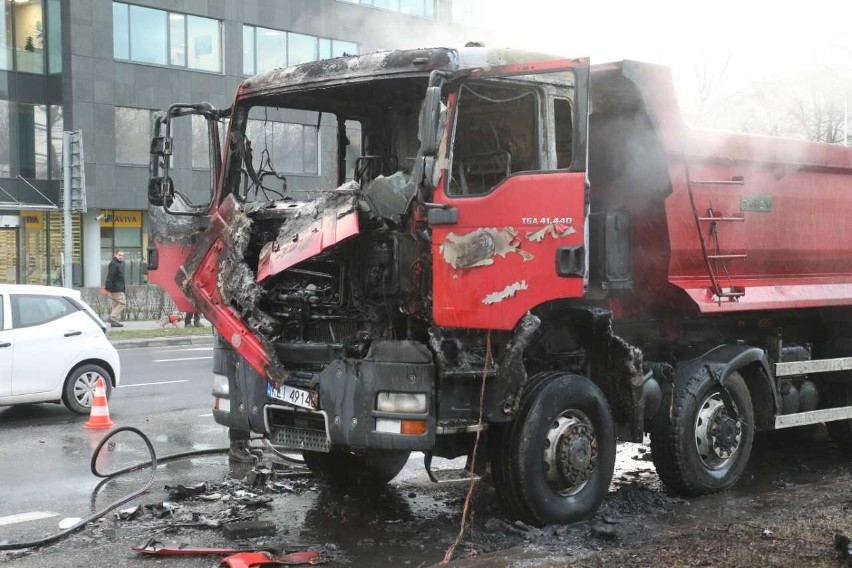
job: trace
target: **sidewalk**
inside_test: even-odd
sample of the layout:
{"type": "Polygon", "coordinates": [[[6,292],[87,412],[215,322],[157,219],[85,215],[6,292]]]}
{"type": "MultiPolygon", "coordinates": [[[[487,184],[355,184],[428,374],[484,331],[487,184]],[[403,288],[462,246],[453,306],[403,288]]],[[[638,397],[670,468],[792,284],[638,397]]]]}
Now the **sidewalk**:
{"type": "Polygon", "coordinates": [[[123,321],[124,327],[118,328],[107,327],[107,337],[117,349],[179,345],[213,345],[213,329],[209,322],[202,317],[201,322],[201,327],[185,327],[182,320],[175,326],[170,324],[163,326],[161,320],[123,321]]]}

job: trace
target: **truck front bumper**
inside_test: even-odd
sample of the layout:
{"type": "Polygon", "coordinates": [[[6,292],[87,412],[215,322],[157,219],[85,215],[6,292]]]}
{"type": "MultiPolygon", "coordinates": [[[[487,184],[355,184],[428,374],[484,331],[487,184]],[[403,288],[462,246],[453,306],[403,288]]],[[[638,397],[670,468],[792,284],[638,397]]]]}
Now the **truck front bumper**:
{"type": "Polygon", "coordinates": [[[304,408],[280,399],[282,389],[278,389],[275,399],[268,395],[268,382],[243,361],[232,361],[230,365],[214,365],[217,372],[227,375],[229,380],[227,413],[220,408],[213,409],[216,422],[230,427],[262,433],[281,449],[329,452],[332,447],[367,448],[398,450],[429,450],[434,447],[436,426],[435,369],[431,353],[423,343],[409,341],[374,341],[364,359],[348,358],[335,359],[314,373],[294,372],[285,384],[311,394],[311,408],[304,408]],[[425,405],[414,412],[408,411],[379,410],[379,393],[416,394],[418,400],[425,400],[425,405]],[[416,425],[415,429],[403,429],[401,424],[416,425]],[[395,432],[394,425],[401,425],[395,432]]]}
{"type": "Polygon", "coordinates": [[[374,341],[367,355],[362,359],[345,358],[330,362],[320,371],[309,376],[294,377],[288,385],[315,393],[313,409],[299,408],[284,401],[267,398],[264,410],[264,429],[274,443],[287,449],[329,451],[332,446],[397,450],[430,450],[435,444],[435,371],[431,353],[424,344],[408,341],[374,341]],[[424,406],[413,411],[380,410],[379,393],[389,393],[418,395],[418,400],[425,400],[424,406]],[[416,424],[416,432],[402,433],[402,424],[416,424]],[[394,424],[401,426],[394,432],[394,424]]]}

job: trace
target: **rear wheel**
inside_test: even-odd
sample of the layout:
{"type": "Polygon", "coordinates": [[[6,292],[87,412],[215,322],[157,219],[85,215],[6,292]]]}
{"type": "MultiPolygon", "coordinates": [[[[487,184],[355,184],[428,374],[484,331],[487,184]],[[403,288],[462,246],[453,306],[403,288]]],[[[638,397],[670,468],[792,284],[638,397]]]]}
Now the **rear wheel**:
{"type": "Polygon", "coordinates": [[[651,435],[652,458],[662,481],[670,488],[682,494],[695,495],[710,493],[728,489],[738,481],[749,459],[754,434],[752,405],[748,389],[742,377],[737,373],[730,375],[722,388],[708,372],[689,378],[684,385],[676,386],[670,417],[662,416],[657,420],[651,435]]]}
{"type": "Polygon", "coordinates": [[[303,452],[305,464],[313,474],[322,480],[334,486],[341,487],[374,487],[384,485],[396,477],[408,461],[410,451],[368,449],[360,453],[355,453],[345,450],[333,450],[329,453],[313,452],[303,452]]]}
{"type": "Polygon", "coordinates": [[[512,423],[495,427],[489,431],[492,457],[492,474],[499,496],[508,514],[534,525],[576,522],[589,517],[596,511],[607,491],[613,474],[616,448],[614,425],[609,405],[600,389],[590,379],[564,373],[550,373],[531,378],[522,397],[518,414],[512,423]]]}
{"type": "Polygon", "coordinates": [[[108,399],[111,394],[112,387],[109,373],[99,365],[89,364],[74,369],[69,375],[64,383],[62,399],[64,404],[72,411],[78,414],[86,415],[90,413],[97,380],[102,377],[105,385],[105,393],[108,399]]]}

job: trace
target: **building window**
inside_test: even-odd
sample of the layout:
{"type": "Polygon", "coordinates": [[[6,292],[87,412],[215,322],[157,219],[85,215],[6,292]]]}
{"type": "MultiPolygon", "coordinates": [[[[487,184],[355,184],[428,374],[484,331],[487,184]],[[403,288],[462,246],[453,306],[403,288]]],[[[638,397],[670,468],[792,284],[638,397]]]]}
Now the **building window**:
{"type": "Polygon", "coordinates": [[[62,73],[62,49],[61,26],[61,0],[47,0],[48,24],[47,30],[48,62],[48,73],[53,74],[62,73]]]}
{"type": "Polygon", "coordinates": [[[142,63],[173,66],[222,73],[222,61],[221,22],[218,20],[113,2],[113,21],[114,55],[116,59],[142,63]]]}
{"type": "Polygon", "coordinates": [[[451,0],[450,6],[451,20],[454,23],[474,27],[493,27],[493,22],[494,10],[489,10],[485,0],[451,0]]]}
{"type": "Polygon", "coordinates": [[[115,107],[116,163],[121,164],[140,165],[149,163],[152,114],[151,110],[122,107],[115,107]]]}
{"type": "Polygon", "coordinates": [[[138,6],[130,6],[129,15],[130,59],[137,62],[165,65],[168,37],[166,29],[167,13],[159,10],[138,6]]]}
{"type": "Polygon", "coordinates": [[[208,71],[221,72],[221,38],[220,23],[216,20],[192,16],[187,16],[188,67],[208,71]]]}
{"type": "Polygon", "coordinates": [[[277,173],[309,175],[315,176],[319,174],[319,154],[318,131],[316,126],[256,119],[249,119],[246,128],[247,138],[252,142],[253,158],[253,165],[256,171],[269,168],[269,163],[277,173]]]}
{"type": "Polygon", "coordinates": [[[260,74],[274,69],[342,55],[358,53],[358,45],[355,43],[252,26],[243,25],[243,73],[247,75],[260,74]]]}
{"type": "Polygon", "coordinates": [[[186,55],[186,17],[181,14],[175,14],[173,13],[169,15],[169,43],[170,47],[169,60],[170,64],[176,66],[187,66],[186,55]]]}
{"type": "MultiPolygon", "coordinates": [[[[19,277],[7,276],[6,282],[18,282],[29,284],[61,285],[62,272],[61,268],[64,248],[64,221],[62,212],[26,211],[21,213],[21,222],[19,232],[22,244],[23,261],[19,264],[23,272],[19,277]]],[[[72,236],[72,263],[79,265],[81,261],[81,216],[73,213],[71,230],[72,236]]],[[[17,253],[17,247],[12,249],[17,253]]]]}
{"type": "Polygon", "coordinates": [[[435,18],[435,0],[338,0],[338,1],[352,4],[356,4],[403,13],[409,15],[427,18],[435,18]]]}
{"type": "Polygon", "coordinates": [[[45,21],[44,1],[38,0],[6,0],[0,15],[0,69],[42,74],[45,70],[45,59],[48,55],[48,65],[50,74],[61,72],[61,27],[60,0],[47,0],[47,11],[48,21],[45,21]],[[45,49],[46,44],[50,49],[45,49]]]}
{"type": "Polygon", "coordinates": [[[50,139],[49,164],[49,174],[52,179],[61,179],[62,175],[62,170],[63,133],[64,129],[63,108],[61,105],[51,105],[48,107],[49,135],[50,139]]]}
{"type": "Polygon", "coordinates": [[[243,26],[243,73],[246,75],[253,75],[256,73],[255,69],[255,27],[251,26],[243,26]]]}
{"type": "Polygon", "coordinates": [[[18,133],[17,137],[19,158],[19,173],[23,178],[48,179],[48,145],[47,106],[22,103],[16,103],[15,107],[17,111],[18,125],[18,133]]]}

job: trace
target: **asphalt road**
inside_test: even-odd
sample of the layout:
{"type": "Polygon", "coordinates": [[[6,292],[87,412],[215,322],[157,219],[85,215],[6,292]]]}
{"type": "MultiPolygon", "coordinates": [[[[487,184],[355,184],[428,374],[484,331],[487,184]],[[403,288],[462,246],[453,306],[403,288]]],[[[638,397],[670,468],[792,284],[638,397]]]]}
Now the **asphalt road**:
{"type": "MultiPolygon", "coordinates": [[[[107,430],[84,430],[87,417],[74,415],[62,405],[38,404],[1,408],[0,416],[0,542],[36,538],[56,531],[59,521],[66,517],[83,517],[92,511],[91,492],[99,481],[90,471],[89,462],[92,450],[107,430]]],[[[122,369],[121,386],[113,393],[109,405],[110,414],[117,426],[136,426],[150,437],[159,455],[227,445],[227,431],[213,422],[211,388],[212,346],[187,345],[183,346],[128,349],[120,350],[122,369]]],[[[109,470],[147,460],[147,454],[141,441],[128,435],[120,435],[103,463],[103,469],[109,470]]],[[[145,475],[134,474],[108,484],[98,497],[97,504],[101,506],[138,486],[145,475]]],[[[179,466],[187,469],[194,459],[179,466]]]]}

